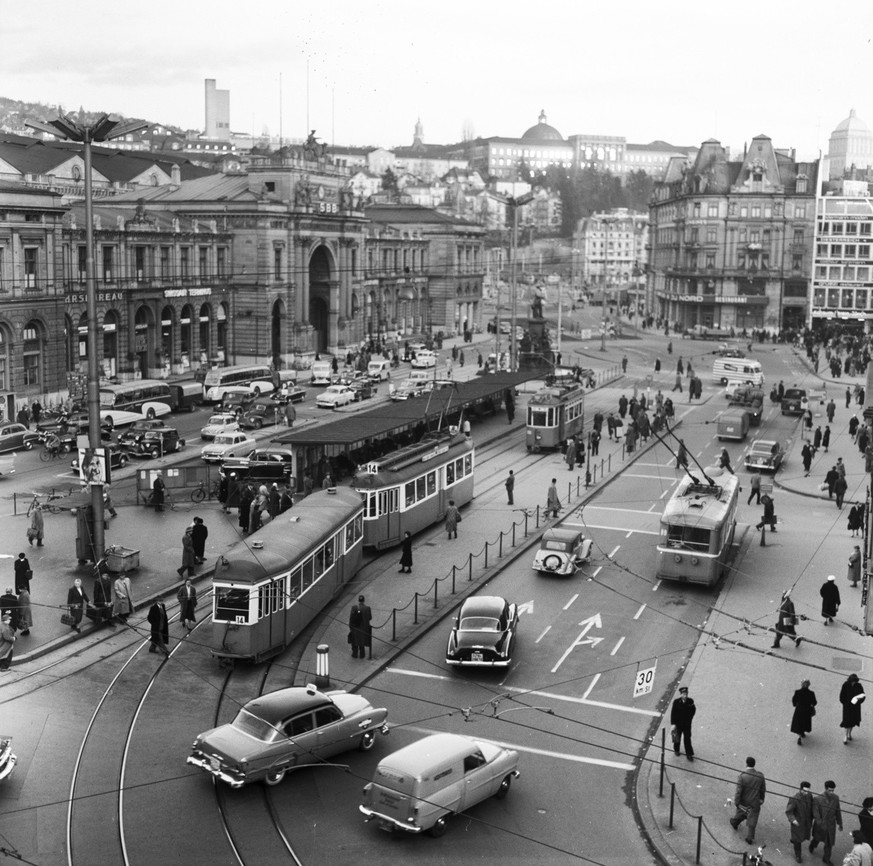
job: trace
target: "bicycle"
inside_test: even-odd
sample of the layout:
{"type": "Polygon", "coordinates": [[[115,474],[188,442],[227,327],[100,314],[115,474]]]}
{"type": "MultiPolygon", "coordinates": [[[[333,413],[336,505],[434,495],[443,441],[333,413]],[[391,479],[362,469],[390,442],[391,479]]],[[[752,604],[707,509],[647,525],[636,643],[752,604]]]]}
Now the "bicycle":
{"type": "Polygon", "coordinates": [[[218,481],[212,483],[208,489],[202,480],[192,492],[190,496],[192,502],[196,504],[203,502],[205,498],[214,499],[219,498],[220,484],[218,481]]]}
{"type": "Polygon", "coordinates": [[[26,516],[30,516],[37,506],[41,507],[43,511],[47,511],[54,514],[60,513],[63,510],[61,506],[52,504],[53,500],[63,498],[59,495],[51,492],[45,502],[41,502],[38,494],[34,494],[34,497],[27,510],[26,516]]]}
{"type": "MultiPolygon", "coordinates": [[[[177,505],[165,491],[163,503],[163,506],[174,512],[177,510],[177,505]]],[[[155,508],[154,492],[152,491],[145,497],[145,506],[155,508]]]]}
{"type": "Polygon", "coordinates": [[[39,437],[44,446],[40,453],[40,460],[43,462],[49,462],[53,460],[61,458],[71,450],[68,442],[58,437],[54,437],[58,440],[56,445],[49,445],[47,436],[44,435],[39,437]]]}

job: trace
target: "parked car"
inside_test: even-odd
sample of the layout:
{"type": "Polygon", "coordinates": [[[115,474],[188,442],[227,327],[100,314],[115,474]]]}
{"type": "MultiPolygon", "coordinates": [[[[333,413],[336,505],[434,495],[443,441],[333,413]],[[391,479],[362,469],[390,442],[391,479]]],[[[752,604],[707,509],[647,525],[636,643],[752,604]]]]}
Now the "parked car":
{"type": "Polygon", "coordinates": [[[745,354],[741,349],[738,343],[732,342],[721,342],[714,353],[727,358],[746,358],[745,354]]]}
{"type": "Polygon", "coordinates": [[[243,429],[259,429],[265,426],[283,422],[284,417],[283,407],[281,403],[270,398],[260,397],[239,416],[239,427],[243,429]]]}
{"type": "MultiPolygon", "coordinates": [[[[129,462],[130,458],[127,450],[119,445],[114,443],[105,445],[106,455],[109,462],[110,470],[121,469],[125,467],[129,462]]],[[[71,461],[71,467],[74,474],[79,475],[80,462],[79,455],[77,454],[71,461]]]]}
{"type": "Polygon", "coordinates": [[[355,399],[355,392],[348,385],[331,385],[317,397],[316,404],[318,407],[335,409],[341,406],[351,404],[355,399]]]}
{"type": "Polygon", "coordinates": [[[264,481],[286,482],[291,478],[293,471],[293,453],[289,450],[285,450],[273,448],[257,448],[244,455],[229,457],[222,464],[221,471],[225,474],[233,472],[237,473],[238,478],[245,478],[253,480],[264,481]]]}
{"type": "Polygon", "coordinates": [[[257,444],[256,440],[243,431],[232,431],[216,435],[212,442],[201,448],[201,458],[207,462],[220,462],[227,458],[248,452],[254,449],[257,444]]]}
{"type": "Polygon", "coordinates": [[[404,400],[424,394],[427,389],[427,382],[423,380],[415,380],[407,379],[394,389],[389,388],[389,393],[391,400],[396,401],[404,400]]]}
{"type": "Polygon", "coordinates": [[[170,453],[179,451],[185,446],[185,440],[180,437],[176,428],[164,427],[145,431],[124,446],[132,456],[158,458],[170,453]]]}
{"type": "Polygon", "coordinates": [[[18,760],[11,747],[12,740],[10,736],[0,735],[0,782],[9,777],[12,773],[18,760]]]}
{"type": "Polygon", "coordinates": [[[590,558],[593,541],[578,530],[570,528],[550,528],[544,533],[540,542],[540,547],[534,558],[533,567],[537,572],[567,575],[574,574],[579,567],[590,558]]]}
{"type": "Polygon", "coordinates": [[[220,433],[229,432],[234,432],[239,430],[239,424],[238,417],[235,413],[227,412],[222,412],[210,416],[207,422],[201,429],[201,439],[206,440],[211,440],[220,433]]]}
{"type": "Polygon", "coordinates": [[[511,662],[513,646],[519,618],[516,605],[496,596],[471,596],[464,601],[448,639],[446,658],[448,664],[454,666],[474,666],[507,667],[511,662]]]}
{"type": "Polygon", "coordinates": [[[411,362],[411,367],[415,369],[434,368],[437,363],[437,356],[433,351],[425,350],[417,351],[415,358],[411,362]]]}
{"type": "Polygon", "coordinates": [[[781,415],[803,415],[808,405],[806,389],[798,388],[787,388],[784,393],[781,402],[781,415]]]}
{"type": "Polygon", "coordinates": [[[256,398],[255,394],[247,388],[233,386],[225,389],[225,394],[220,403],[219,408],[222,413],[231,413],[239,415],[246,411],[256,398]]]}
{"type": "Polygon", "coordinates": [[[141,418],[118,436],[118,443],[121,445],[129,445],[145,432],[153,430],[167,428],[168,426],[162,419],[147,419],[141,418]]]}
{"type": "Polygon", "coordinates": [[[357,379],[348,384],[354,394],[354,400],[356,402],[371,398],[377,394],[377,386],[374,381],[367,379],[357,379]]]}
{"type": "Polygon", "coordinates": [[[5,457],[0,457],[0,477],[6,477],[15,474],[15,456],[14,452],[11,456],[5,457]]]}
{"type": "Polygon", "coordinates": [[[301,386],[290,384],[283,384],[276,393],[279,401],[285,403],[289,402],[294,403],[304,401],[306,394],[306,390],[301,386]]]}
{"type": "Polygon", "coordinates": [[[512,780],[518,777],[518,752],[485,740],[451,733],[441,733],[428,736],[388,755],[379,762],[372,781],[363,788],[363,802],[359,808],[367,821],[376,820],[380,828],[390,831],[397,830],[413,833],[427,832],[436,838],[445,832],[447,819],[492,796],[502,799],[509,793],[512,780]]]}
{"type": "Polygon", "coordinates": [[[0,423],[0,452],[19,450],[31,450],[40,438],[37,433],[28,429],[23,425],[16,422],[9,422],[5,423],[0,423]]]}
{"type": "Polygon", "coordinates": [[[241,708],[232,722],[197,735],[187,763],[200,768],[234,788],[261,780],[268,785],[279,785],[287,772],[299,765],[309,765],[354,748],[366,751],[373,747],[377,733],[388,734],[387,709],[373,707],[363,696],[339,690],[321,692],[312,685],[282,689],[253,699],[241,708]]]}
{"type": "Polygon", "coordinates": [[[753,442],[746,453],[744,460],[745,467],[748,471],[765,472],[777,472],[784,460],[785,453],[781,444],[774,440],[768,440],[758,439],[753,442]]]}
{"type": "Polygon", "coordinates": [[[53,432],[60,436],[62,432],[76,434],[87,433],[89,429],[89,413],[86,411],[78,411],[67,414],[63,414],[46,418],[36,425],[37,432],[53,432]]]}

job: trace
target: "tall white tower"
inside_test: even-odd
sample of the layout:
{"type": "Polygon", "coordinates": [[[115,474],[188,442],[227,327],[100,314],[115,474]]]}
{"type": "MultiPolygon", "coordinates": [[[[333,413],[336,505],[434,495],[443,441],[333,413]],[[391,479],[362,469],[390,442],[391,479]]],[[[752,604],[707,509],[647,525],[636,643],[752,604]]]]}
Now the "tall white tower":
{"type": "Polygon", "coordinates": [[[205,79],[205,138],[230,141],[229,107],[230,91],[217,89],[215,79],[205,79]]]}

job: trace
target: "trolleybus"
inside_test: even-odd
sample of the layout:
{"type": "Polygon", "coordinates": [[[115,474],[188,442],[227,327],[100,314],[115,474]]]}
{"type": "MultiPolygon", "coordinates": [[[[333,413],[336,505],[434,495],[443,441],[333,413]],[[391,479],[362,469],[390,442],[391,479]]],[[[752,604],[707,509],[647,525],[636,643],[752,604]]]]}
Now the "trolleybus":
{"type": "Polygon", "coordinates": [[[364,525],[364,545],[383,549],[400,544],[406,530],[413,534],[444,518],[450,499],[458,508],[472,500],[474,485],[474,444],[462,434],[447,433],[430,438],[388,454],[378,460],[360,467],[351,484],[365,502],[364,525]]]}
{"type": "Polygon", "coordinates": [[[735,534],[739,479],[725,469],[710,467],[705,472],[712,482],[698,480],[689,476],[681,480],[666,506],[660,520],[660,539],[657,547],[658,559],[656,578],[709,586],[715,584],[725,569],[735,534]]]}
{"type": "Polygon", "coordinates": [[[568,438],[582,432],[584,424],[584,406],[585,388],[574,384],[567,386],[554,386],[543,388],[529,399],[527,410],[526,444],[528,452],[559,448],[568,438]]]}
{"type": "Polygon", "coordinates": [[[213,579],[213,613],[212,654],[226,664],[242,660],[258,663],[281,652],[357,573],[362,563],[363,505],[355,490],[343,488],[313,494],[291,511],[284,512],[261,529],[233,545],[218,562],[213,579]]]}
{"type": "Polygon", "coordinates": [[[167,381],[144,379],[118,384],[101,384],[99,391],[99,404],[102,413],[115,412],[126,412],[141,413],[144,417],[151,419],[168,414],[176,407],[176,400],[167,381]]]}
{"type": "Polygon", "coordinates": [[[258,394],[262,392],[270,393],[274,390],[273,381],[273,375],[269,367],[265,365],[239,365],[212,369],[205,374],[203,385],[204,401],[211,403],[218,403],[222,401],[228,387],[239,386],[250,386],[253,393],[258,394]]]}

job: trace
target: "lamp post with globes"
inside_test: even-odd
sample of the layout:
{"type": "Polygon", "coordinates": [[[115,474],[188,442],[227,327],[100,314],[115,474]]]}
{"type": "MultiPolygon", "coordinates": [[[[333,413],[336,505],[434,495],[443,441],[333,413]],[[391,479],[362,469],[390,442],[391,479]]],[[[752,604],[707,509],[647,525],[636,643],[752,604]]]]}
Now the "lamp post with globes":
{"type": "MultiPolygon", "coordinates": [[[[89,422],[88,432],[89,448],[96,449],[102,448],[99,403],[98,341],[93,239],[92,162],[92,143],[116,139],[145,128],[148,124],[142,121],[122,122],[120,118],[103,114],[89,125],[83,124],[64,114],[59,114],[44,122],[29,119],[24,122],[27,127],[83,145],[85,210],[86,216],[86,288],[87,310],[87,406],[89,422]]],[[[92,544],[95,563],[104,555],[104,514],[103,483],[91,483],[91,501],[94,518],[92,544]]]]}

